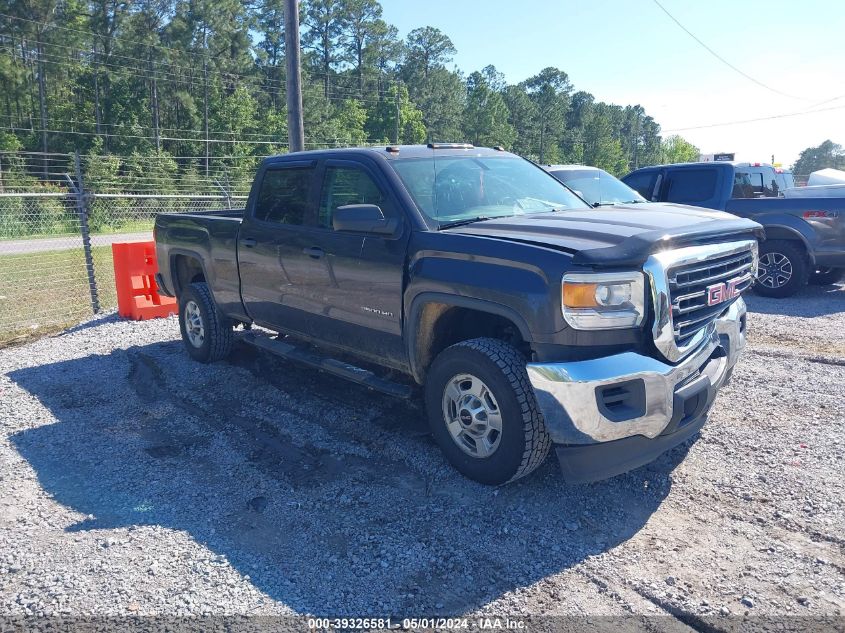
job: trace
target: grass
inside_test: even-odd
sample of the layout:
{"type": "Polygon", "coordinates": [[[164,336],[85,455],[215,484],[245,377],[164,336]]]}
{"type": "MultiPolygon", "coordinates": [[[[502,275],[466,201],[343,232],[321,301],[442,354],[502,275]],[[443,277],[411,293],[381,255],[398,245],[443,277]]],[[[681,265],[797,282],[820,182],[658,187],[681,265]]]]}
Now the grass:
{"type": "Polygon", "coordinates": [[[152,231],[154,223],[154,219],[141,219],[117,223],[115,226],[103,225],[96,228],[98,229],[90,231],[93,236],[100,235],[131,233],[138,233],[148,231],[152,231]]]}
{"type": "MultiPolygon", "coordinates": [[[[79,321],[93,315],[88,278],[82,249],[7,255],[0,255],[0,344],[34,333],[45,333],[79,321]]],[[[116,306],[116,298],[111,246],[92,247],[92,253],[101,308],[110,309],[116,306]]]]}
{"type": "MultiPolygon", "coordinates": [[[[140,219],[123,222],[116,222],[112,225],[107,224],[103,224],[95,228],[90,231],[91,236],[131,233],[138,233],[148,231],[152,231],[154,219],[140,219]]],[[[14,235],[0,235],[0,244],[4,241],[34,240],[36,239],[70,237],[77,237],[81,234],[77,228],[65,229],[48,232],[14,235]]]]}

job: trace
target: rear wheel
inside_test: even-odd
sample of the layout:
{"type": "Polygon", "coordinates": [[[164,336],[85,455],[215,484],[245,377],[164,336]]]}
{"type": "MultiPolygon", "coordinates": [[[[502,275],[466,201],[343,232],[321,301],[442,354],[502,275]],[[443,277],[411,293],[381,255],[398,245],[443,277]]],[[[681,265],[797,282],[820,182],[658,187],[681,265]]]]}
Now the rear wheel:
{"type": "Polygon", "coordinates": [[[526,361],[522,354],[510,344],[491,338],[478,338],[456,344],[443,351],[432,364],[426,380],[426,404],[429,422],[434,437],[450,463],[465,476],[484,484],[498,485],[523,477],[539,466],[547,455],[551,442],[535,400],[525,367],[526,361]]]}
{"type": "Polygon", "coordinates": [[[230,353],[234,339],[233,324],[229,319],[220,314],[206,282],[194,282],[185,287],[179,298],[179,322],[183,341],[189,355],[197,361],[208,363],[223,359],[230,353]]]}
{"type": "Polygon", "coordinates": [[[757,294],[770,297],[786,297],[794,294],[807,283],[809,269],[805,252],[799,244],[793,241],[783,240],[768,240],[760,244],[758,273],[754,289],[757,294]]]}
{"type": "Polygon", "coordinates": [[[845,268],[831,268],[829,267],[816,269],[810,276],[809,283],[822,286],[835,284],[845,278],[845,268]]]}

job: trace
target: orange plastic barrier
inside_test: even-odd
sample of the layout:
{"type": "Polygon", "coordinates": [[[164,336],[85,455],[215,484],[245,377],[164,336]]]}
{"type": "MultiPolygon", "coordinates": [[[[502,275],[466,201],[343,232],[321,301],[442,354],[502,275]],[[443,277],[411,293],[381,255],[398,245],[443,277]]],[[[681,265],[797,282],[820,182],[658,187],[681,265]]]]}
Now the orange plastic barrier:
{"type": "Polygon", "coordinates": [[[112,249],[119,315],[135,320],[141,320],[160,317],[166,317],[177,312],[176,299],[159,295],[154,277],[157,272],[157,263],[154,241],[146,242],[135,242],[113,243],[112,249]]]}

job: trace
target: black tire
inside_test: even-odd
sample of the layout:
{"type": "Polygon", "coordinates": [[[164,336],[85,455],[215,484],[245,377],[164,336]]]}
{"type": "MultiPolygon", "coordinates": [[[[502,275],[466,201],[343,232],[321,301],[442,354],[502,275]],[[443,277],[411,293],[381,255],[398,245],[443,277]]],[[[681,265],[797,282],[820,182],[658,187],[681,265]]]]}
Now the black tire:
{"type": "Polygon", "coordinates": [[[759,254],[760,260],[757,278],[754,288],[755,292],[761,296],[782,298],[793,295],[806,285],[809,273],[809,269],[806,252],[798,242],[786,240],[767,240],[760,245],[759,254]]]}
{"type": "MultiPolygon", "coordinates": [[[[527,375],[525,358],[516,348],[505,342],[488,338],[477,338],[453,345],[439,354],[430,367],[425,386],[425,398],[429,424],[435,439],[450,463],[460,472],[469,478],[484,484],[497,485],[513,481],[530,473],[540,465],[548,454],[551,442],[527,375]],[[481,457],[468,454],[453,437],[446,423],[446,390],[455,379],[465,373],[478,378],[493,396],[501,423],[501,430],[497,446],[490,455],[481,457]]],[[[457,413],[457,419],[463,420],[463,413],[457,413]]]]}
{"type": "Polygon", "coordinates": [[[809,282],[810,284],[822,286],[833,285],[841,281],[845,276],[845,268],[821,268],[816,270],[810,275],[809,282]]]}
{"type": "Polygon", "coordinates": [[[229,319],[220,314],[214,301],[210,290],[205,282],[194,282],[184,288],[179,298],[179,323],[183,342],[189,355],[198,362],[209,363],[224,359],[228,356],[232,348],[234,340],[233,324],[229,319]],[[198,316],[202,330],[201,342],[197,344],[199,336],[195,330],[193,337],[189,332],[189,327],[186,322],[188,318],[186,314],[189,304],[193,312],[194,305],[198,310],[198,316]]]}

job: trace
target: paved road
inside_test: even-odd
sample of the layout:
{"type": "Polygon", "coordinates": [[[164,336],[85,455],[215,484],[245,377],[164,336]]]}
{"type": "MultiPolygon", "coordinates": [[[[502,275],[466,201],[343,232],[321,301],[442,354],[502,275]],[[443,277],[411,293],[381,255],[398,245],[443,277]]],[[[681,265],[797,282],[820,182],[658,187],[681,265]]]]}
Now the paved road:
{"type": "MultiPolygon", "coordinates": [[[[82,248],[82,237],[70,235],[52,238],[0,241],[0,256],[7,255],[78,249],[82,248]]],[[[110,245],[115,242],[128,241],[140,241],[153,239],[151,231],[142,232],[102,235],[95,235],[91,238],[93,246],[99,246],[110,245]]]]}

